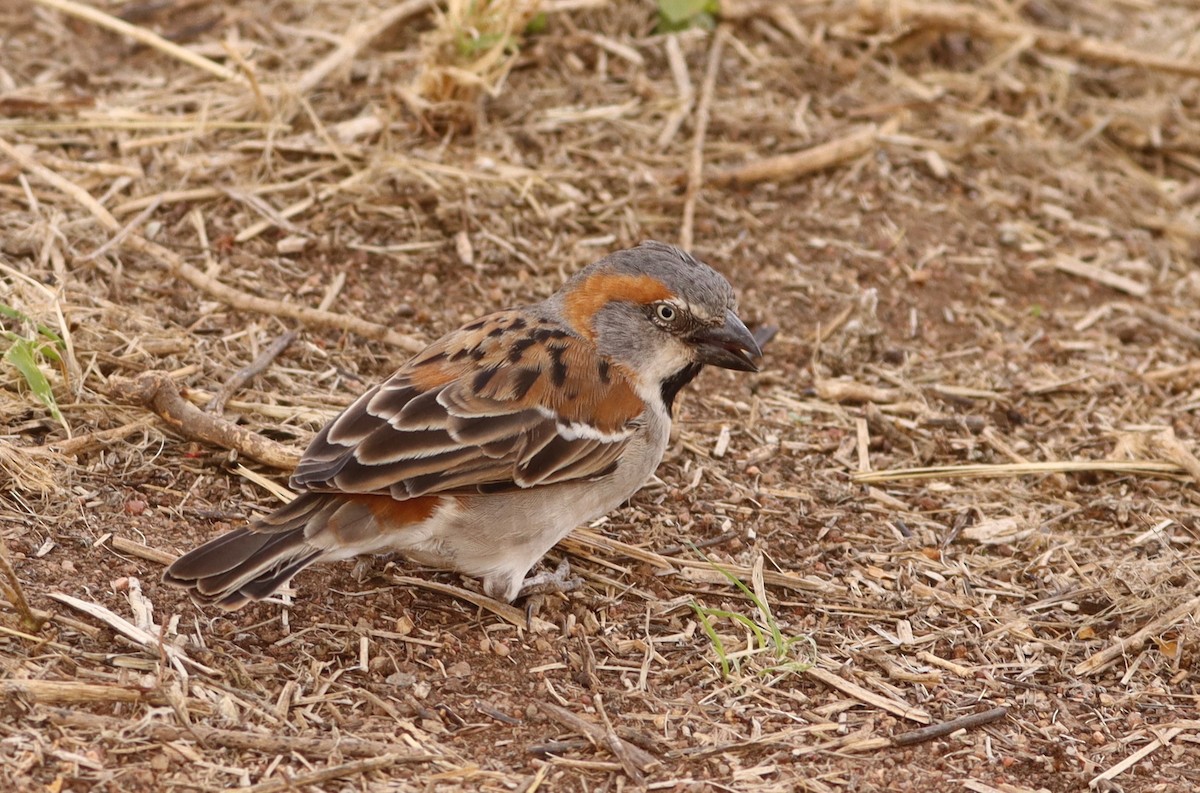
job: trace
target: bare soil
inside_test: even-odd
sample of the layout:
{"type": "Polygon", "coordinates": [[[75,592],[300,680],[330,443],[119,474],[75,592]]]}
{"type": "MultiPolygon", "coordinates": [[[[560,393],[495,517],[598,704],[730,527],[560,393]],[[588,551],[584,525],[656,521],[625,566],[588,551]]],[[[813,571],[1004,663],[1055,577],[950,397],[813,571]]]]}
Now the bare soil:
{"type": "MultiPolygon", "coordinates": [[[[405,17],[383,2],[94,4],[157,38],[139,41],[43,0],[0,7],[0,303],[62,336],[61,365],[42,360],[65,423],[55,420],[11,361],[0,365],[0,538],[39,625],[12,608],[0,613],[0,781],[26,790],[532,790],[1185,791],[1200,786],[1198,437],[1200,401],[1200,14],[1192,3],[1074,0],[1019,3],[726,2],[719,29],[658,33],[653,3],[545,0],[538,22],[495,63],[467,24],[414,1],[405,17]],[[682,243],[729,276],[753,325],[778,327],[760,375],[708,371],[681,398],[675,439],[655,479],[625,507],[560,546],[587,586],[543,603],[533,626],[479,597],[475,582],[386,558],[304,571],[285,599],[226,614],[201,609],[158,581],[165,560],[274,506],[287,465],[266,465],[118,397],[123,379],[163,371],[192,405],[204,406],[270,343],[292,328],[299,338],[229,399],[219,419],[295,455],[320,426],[423,342],[492,309],[540,299],[586,262],[647,237],[682,243]],[[913,731],[996,708],[995,718],[929,736],[913,731]],[[116,615],[145,629],[137,640],[113,627],[116,615]],[[107,610],[89,614],[51,595],[66,595],[107,610]]],[[[3,316],[0,347],[40,335],[32,321],[3,316]]]]}

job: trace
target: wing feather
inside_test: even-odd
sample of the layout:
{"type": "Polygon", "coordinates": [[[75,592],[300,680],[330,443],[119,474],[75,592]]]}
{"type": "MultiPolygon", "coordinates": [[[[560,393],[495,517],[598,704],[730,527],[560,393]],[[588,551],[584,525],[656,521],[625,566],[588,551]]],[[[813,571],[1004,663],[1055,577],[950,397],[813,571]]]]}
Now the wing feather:
{"type": "Polygon", "coordinates": [[[600,476],[610,472],[643,419],[644,402],[636,395],[631,373],[599,355],[592,344],[547,319],[518,310],[490,315],[440,339],[386,380],[361,397],[315,436],[293,476],[292,485],[301,489],[355,493],[386,493],[399,500],[436,493],[493,492],[600,476]]]}

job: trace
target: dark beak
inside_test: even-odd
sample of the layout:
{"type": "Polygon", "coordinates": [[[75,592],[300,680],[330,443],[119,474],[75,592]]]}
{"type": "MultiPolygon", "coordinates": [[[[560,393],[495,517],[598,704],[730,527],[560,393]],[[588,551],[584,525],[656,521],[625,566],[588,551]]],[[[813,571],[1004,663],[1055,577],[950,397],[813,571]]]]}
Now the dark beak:
{"type": "Polygon", "coordinates": [[[691,340],[696,346],[698,362],[733,370],[757,372],[758,368],[753,359],[761,358],[761,349],[752,334],[733,311],[727,311],[723,324],[702,329],[692,335],[691,340]]]}

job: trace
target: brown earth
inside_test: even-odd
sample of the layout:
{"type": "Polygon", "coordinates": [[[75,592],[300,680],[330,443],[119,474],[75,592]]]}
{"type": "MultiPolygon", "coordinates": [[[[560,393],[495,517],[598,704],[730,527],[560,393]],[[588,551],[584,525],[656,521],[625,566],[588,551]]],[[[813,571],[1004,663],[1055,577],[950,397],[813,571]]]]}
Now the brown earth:
{"type": "Polygon", "coordinates": [[[1022,4],[726,3],[721,32],[657,33],[653,3],[552,2],[507,60],[486,63],[488,32],[421,6],[386,25],[387,4],[102,3],[94,6],[163,38],[141,44],[38,0],[0,7],[0,302],[31,319],[0,318],[9,350],[44,326],[65,339],[61,366],[42,360],[72,440],[10,361],[0,367],[0,536],[40,625],[0,614],[0,779],[17,789],[58,790],[761,790],[866,791],[1189,790],[1200,784],[1197,477],[1200,193],[1200,15],[1191,4],[1036,0],[1022,4]],[[675,440],[655,480],[629,504],[560,548],[588,585],[540,607],[540,632],[471,602],[475,582],[386,559],[305,571],[287,599],[227,615],[199,609],[158,580],[166,559],[279,503],[263,481],[287,476],[116,399],[117,379],[162,370],[201,406],[287,329],[299,339],[228,401],[223,417],[296,453],[319,426],[409,354],[404,339],[347,329],[355,316],[424,342],[484,311],[539,299],[586,262],[646,237],[681,242],[729,276],[752,323],[779,327],[760,375],[708,371],[682,398],[675,440]],[[742,166],[839,140],[847,145],[818,169],[782,164],[746,184],[726,177],[742,166]],[[143,644],[50,595],[67,594],[151,629],[143,644]],[[897,736],[1000,706],[1003,717],[926,739],[897,736]],[[917,466],[946,466],[935,478],[860,478],[917,466]],[[326,299],[333,319],[293,315],[326,299]],[[346,41],[346,57],[325,73],[318,63],[346,41]],[[170,663],[165,644],[206,668],[170,663]],[[760,609],[721,569],[758,591],[760,609]],[[164,40],[206,60],[188,64],[164,40]],[[1008,466],[973,478],[974,464],[1008,466]]]}

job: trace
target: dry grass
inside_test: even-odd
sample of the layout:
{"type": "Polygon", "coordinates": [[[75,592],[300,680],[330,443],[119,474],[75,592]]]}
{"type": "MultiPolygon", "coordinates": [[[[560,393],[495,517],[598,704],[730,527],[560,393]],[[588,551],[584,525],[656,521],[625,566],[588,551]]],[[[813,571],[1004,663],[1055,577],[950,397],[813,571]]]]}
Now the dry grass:
{"type": "Polygon", "coordinates": [[[56,422],[11,366],[0,366],[0,537],[30,608],[0,618],[0,778],[16,789],[319,789],[654,790],[1179,791],[1200,785],[1197,711],[1200,346],[1200,15],[1191,4],[1046,0],[1023,3],[727,2],[721,29],[657,36],[653,4],[594,0],[121,5],[41,0],[0,6],[0,301],[63,337],[63,366],[44,366],[65,422],[56,422]],[[173,554],[273,506],[288,463],[319,426],[424,341],[484,310],[538,298],[602,252],[648,237],[683,240],[731,277],[752,320],[781,326],[761,375],[710,372],[683,400],[677,436],[657,480],[611,517],[562,543],[587,587],[545,606],[530,632],[520,612],[488,601],[459,578],[385,561],[305,572],[285,599],[227,616],[202,612],[156,582],[173,554]]]}

